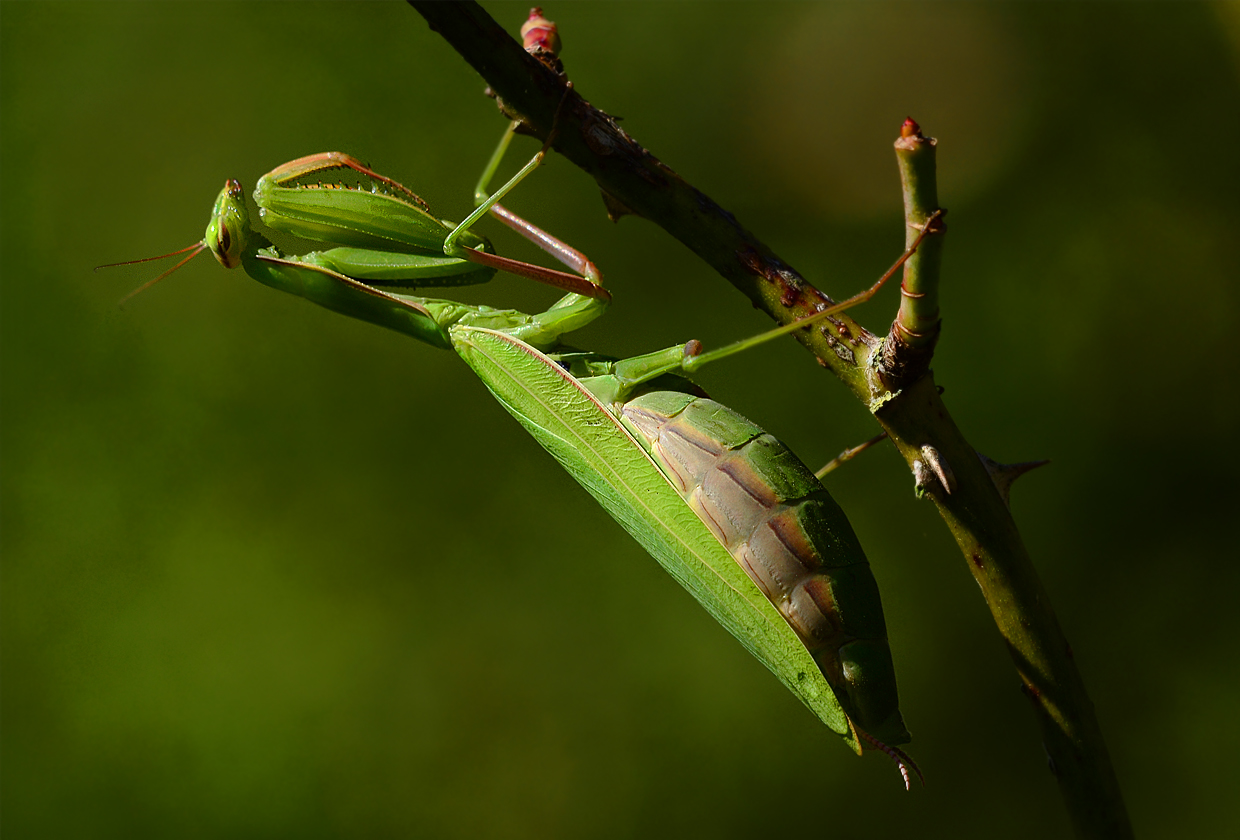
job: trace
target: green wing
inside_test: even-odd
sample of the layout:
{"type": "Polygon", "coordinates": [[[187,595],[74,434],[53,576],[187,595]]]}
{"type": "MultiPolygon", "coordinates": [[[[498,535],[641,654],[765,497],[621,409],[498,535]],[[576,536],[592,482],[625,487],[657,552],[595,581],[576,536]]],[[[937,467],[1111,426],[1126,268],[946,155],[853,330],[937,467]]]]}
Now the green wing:
{"type": "Polygon", "coordinates": [[[854,730],[825,678],[790,626],[669,484],[653,461],[601,402],[551,359],[520,341],[497,331],[459,326],[451,329],[454,347],[494,395],[548,452],[684,587],[833,731],[841,735],[857,753],[861,751],[854,730]]]}

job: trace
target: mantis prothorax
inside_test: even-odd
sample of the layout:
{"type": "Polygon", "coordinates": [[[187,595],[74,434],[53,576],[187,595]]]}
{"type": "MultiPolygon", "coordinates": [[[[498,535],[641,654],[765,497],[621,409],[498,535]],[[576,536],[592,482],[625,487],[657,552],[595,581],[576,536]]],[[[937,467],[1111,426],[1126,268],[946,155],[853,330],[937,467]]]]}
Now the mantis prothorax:
{"type": "MultiPolygon", "coordinates": [[[[909,759],[894,746],[910,740],[900,713],[879,593],[864,553],[843,513],[810,471],[785,446],[733,411],[704,397],[675,375],[808,325],[871,296],[916,248],[920,238],[872,289],[815,315],[708,354],[695,341],[621,361],[588,353],[556,353],[561,338],[601,315],[609,297],[596,283],[598,273],[584,256],[496,205],[499,199],[540,162],[542,152],[458,227],[437,221],[411,192],[343,154],[314,155],[282,166],[261,180],[255,197],[266,224],[335,247],[297,257],[281,255],[250,227],[240,184],[229,180],[218,198],[204,242],[187,250],[210,248],[224,266],[240,266],[261,283],[298,295],[342,314],[391,328],[427,343],[458,352],[503,406],[705,607],[821,719],[860,753],[865,742],[895,758],[907,783],[909,759]],[[522,265],[518,273],[573,290],[541,314],[396,294],[379,287],[402,284],[449,285],[484,281],[493,269],[487,244],[467,230],[488,209],[590,279],[522,265]],[[342,165],[386,188],[290,186],[296,177],[342,165]]],[[[480,183],[481,192],[511,136],[510,128],[480,183]]]]}

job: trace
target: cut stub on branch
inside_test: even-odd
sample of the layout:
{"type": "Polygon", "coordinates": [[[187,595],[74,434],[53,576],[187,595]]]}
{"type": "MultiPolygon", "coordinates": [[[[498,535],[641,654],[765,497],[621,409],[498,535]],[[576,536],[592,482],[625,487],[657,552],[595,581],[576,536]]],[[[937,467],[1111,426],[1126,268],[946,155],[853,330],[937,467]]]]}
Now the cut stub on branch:
{"type": "Polygon", "coordinates": [[[946,212],[938,204],[935,154],[937,141],[924,135],[916,122],[909,117],[901,126],[900,136],[894,143],[903,189],[907,244],[924,232],[928,232],[917,252],[904,265],[899,312],[892,324],[879,361],[879,369],[884,383],[895,391],[917,379],[928,370],[941,327],[938,294],[942,246],[946,227],[943,218],[946,212]]]}

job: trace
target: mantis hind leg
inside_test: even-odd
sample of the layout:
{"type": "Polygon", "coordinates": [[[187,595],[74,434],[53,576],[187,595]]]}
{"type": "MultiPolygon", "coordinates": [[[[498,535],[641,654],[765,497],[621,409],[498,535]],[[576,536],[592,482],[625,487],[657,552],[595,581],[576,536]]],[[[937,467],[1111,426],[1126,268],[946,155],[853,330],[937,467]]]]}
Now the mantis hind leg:
{"type": "Polygon", "coordinates": [[[615,362],[612,371],[614,379],[606,385],[592,386],[601,397],[605,392],[607,399],[624,399],[638,386],[666,373],[680,372],[691,373],[706,363],[727,357],[805,327],[833,313],[841,311],[870,299],[896,271],[916,250],[925,236],[934,232],[933,223],[938,217],[937,211],[927,222],[922,232],[891,268],[870,288],[842,302],[825,308],[813,315],[773,329],[709,352],[702,352],[702,344],[695,340],[661,350],[615,362]]]}
{"type": "Polygon", "coordinates": [[[705,364],[747,349],[809,326],[833,314],[844,311],[871,299],[895,273],[916,251],[925,237],[941,230],[935,223],[944,211],[936,210],[928,219],[920,232],[913,242],[885,274],[869,288],[841,302],[825,307],[814,314],[715,350],[694,355],[686,360],[684,366],[685,371],[693,371],[705,364]]]}

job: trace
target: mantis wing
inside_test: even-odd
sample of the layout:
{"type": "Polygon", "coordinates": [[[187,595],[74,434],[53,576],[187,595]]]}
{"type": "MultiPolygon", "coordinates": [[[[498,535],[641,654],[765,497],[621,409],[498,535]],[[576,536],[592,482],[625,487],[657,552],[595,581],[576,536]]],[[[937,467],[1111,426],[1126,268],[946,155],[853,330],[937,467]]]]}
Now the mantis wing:
{"type": "Polygon", "coordinates": [[[649,456],[602,403],[556,363],[532,347],[500,332],[460,326],[452,328],[453,346],[503,406],[685,588],[823,722],[860,754],[858,739],[849,720],[819,668],[788,623],[680,497],[649,456]]]}

